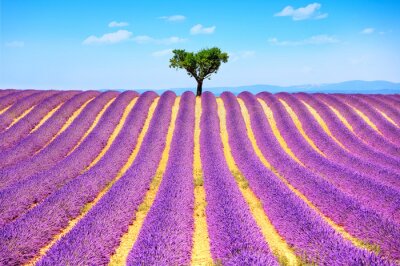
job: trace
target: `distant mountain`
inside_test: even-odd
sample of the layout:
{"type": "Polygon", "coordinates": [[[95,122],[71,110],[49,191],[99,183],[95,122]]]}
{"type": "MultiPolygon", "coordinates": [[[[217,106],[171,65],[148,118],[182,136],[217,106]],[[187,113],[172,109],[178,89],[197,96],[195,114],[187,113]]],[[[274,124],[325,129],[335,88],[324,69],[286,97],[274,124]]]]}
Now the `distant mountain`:
{"type": "MultiPolygon", "coordinates": [[[[314,84],[291,86],[260,85],[255,85],[232,87],[218,87],[204,88],[203,91],[210,91],[219,96],[222,92],[227,91],[237,94],[243,91],[249,91],[253,93],[258,93],[263,91],[267,91],[272,93],[285,92],[303,92],[314,93],[318,92],[327,93],[352,93],[375,94],[400,94],[400,83],[396,83],[385,81],[367,81],[356,80],[352,81],[348,81],[339,83],[325,84],[314,84]]],[[[172,91],[179,95],[188,90],[195,91],[195,88],[171,88],[172,91]]],[[[166,91],[167,90],[154,90],[159,93],[166,91]]],[[[136,91],[143,92],[147,90],[138,90],[136,91]]]]}

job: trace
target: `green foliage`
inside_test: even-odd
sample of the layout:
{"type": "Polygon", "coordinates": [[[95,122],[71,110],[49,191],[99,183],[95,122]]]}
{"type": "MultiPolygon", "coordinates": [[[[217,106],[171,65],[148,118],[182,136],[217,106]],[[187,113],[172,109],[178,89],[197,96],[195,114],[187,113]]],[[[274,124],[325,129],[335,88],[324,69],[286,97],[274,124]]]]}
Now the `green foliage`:
{"type": "Polygon", "coordinates": [[[196,79],[198,86],[198,90],[200,87],[200,94],[201,92],[202,84],[204,79],[210,79],[211,74],[217,73],[221,63],[226,63],[229,57],[227,53],[223,53],[218,47],[214,47],[207,49],[203,49],[195,53],[191,52],[187,52],[182,49],[177,49],[173,50],[173,56],[170,60],[170,68],[181,69],[185,69],[188,75],[196,79]]]}
{"type": "Polygon", "coordinates": [[[187,70],[189,76],[194,77],[197,81],[206,79],[207,78],[209,79],[212,74],[217,72],[221,64],[221,62],[226,63],[229,57],[227,53],[222,53],[220,49],[215,47],[208,49],[203,49],[196,53],[190,52],[186,52],[185,50],[177,49],[173,50],[174,56],[170,60],[170,67],[178,69],[181,68],[187,70]]]}

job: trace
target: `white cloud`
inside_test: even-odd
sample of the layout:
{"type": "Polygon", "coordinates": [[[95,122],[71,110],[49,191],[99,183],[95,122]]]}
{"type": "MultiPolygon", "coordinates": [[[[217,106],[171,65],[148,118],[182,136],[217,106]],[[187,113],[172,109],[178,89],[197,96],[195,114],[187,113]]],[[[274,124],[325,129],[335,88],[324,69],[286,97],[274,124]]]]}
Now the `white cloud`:
{"type": "Polygon", "coordinates": [[[375,29],[373,28],[366,28],[362,30],[361,33],[362,34],[371,34],[375,32],[375,29]]]}
{"type": "Polygon", "coordinates": [[[141,35],[143,36],[137,36],[133,38],[134,41],[140,44],[152,43],[155,44],[164,44],[166,45],[180,43],[185,42],[188,40],[186,39],[174,36],[167,38],[160,39],[156,39],[152,37],[145,35],[141,35]]]}
{"type": "Polygon", "coordinates": [[[194,35],[201,34],[211,34],[215,32],[216,26],[207,27],[203,27],[203,26],[204,25],[198,24],[194,26],[190,29],[190,34],[194,35]]]}
{"type": "Polygon", "coordinates": [[[301,7],[296,9],[291,6],[287,6],[281,11],[275,14],[274,16],[282,17],[284,16],[293,17],[291,18],[295,21],[310,19],[322,19],[328,17],[328,13],[322,13],[318,10],[322,7],[320,3],[313,3],[303,7],[301,7]]]}
{"type": "Polygon", "coordinates": [[[108,26],[111,27],[124,27],[129,25],[129,23],[125,22],[119,22],[113,21],[109,23],[108,26]]]}
{"type": "Polygon", "coordinates": [[[166,49],[164,50],[156,51],[151,54],[154,57],[161,57],[169,55],[173,55],[172,54],[173,49],[166,49]]]}
{"type": "Polygon", "coordinates": [[[229,56],[229,60],[233,62],[237,61],[241,59],[245,59],[253,57],[255,55],[255,51],[252,51],[248,50],[248,51],[230,52],[228,52],[229,56]]]}
{"type": "Polygon", "coordinates": [[[272,45],[281,46],[292,46],[311,45],[315,45],[330,44],[337,43],[340,41],[333,36],[327,35],[317,35],[306,39],[295,41],[283,41],[279,40],[276,38],[271,38],[267,41],[272,45]]]}
{"type": "Polygon", "coordinates": [[[140,44],[149,43],[154,41],[155,40],[151,37],[146,35],[139,35],[141,36],[137,36],[133,38],[134,41],[140,44]]]}
{"type": "Polygon", "coordinates": [[[102,37],[93,36],[95,35],[90,36],[86,39],[83,42],[84,45],[97,44],[113,44],[128,40],[132,36],[132,32],[130,32],[126,30],[119,30],[117,31],[112,33],[108,33],[101,36],[102,37]]]}
{"type": "Polygon", "coordinates": [[[171,37],[159,40],[158,41],[159,43],[164,44],[173,44],[185,42],[188,40],[186,39],[174,36],[171,37]]]}
{"type": "Polygon", "coordinates": [[[171,22],[180,22],[185,20],[186,18],[185,16],[181,15],[174,15],[170,16],[165,16],[159,17],[159,19],[163,19],[163,20],[171,22]]]}
{"type": "Polygon", "coordinates": [[[6,47],[15,48],[20,48],[24,47],[25,43],[22,41],[12,41],[10,42],[6,42],[5,45],[6,47]]]}

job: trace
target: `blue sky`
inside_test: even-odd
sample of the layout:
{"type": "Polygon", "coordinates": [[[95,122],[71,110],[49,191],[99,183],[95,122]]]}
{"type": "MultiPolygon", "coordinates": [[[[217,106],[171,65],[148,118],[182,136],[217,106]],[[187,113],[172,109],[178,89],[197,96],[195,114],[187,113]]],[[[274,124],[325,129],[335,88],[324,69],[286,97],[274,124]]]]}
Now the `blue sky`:
{"type": "Polygon", "coordinates": [[[171,49],[180,48],[194,51],[206,47],[217,46],[230,54],[230,59],[210,81],[205,81],[204,87],[250,85],[257,84],[290,85],[327,83],[358,79],[363,80],[386,80],[400,83],[400,1],[394,0],[313,1],[291,0],[268,1],[262,0],[249,0],[157,1],[48,0],[0,0],[0,88],[71,89],[160,89],[182,87],[194,87],[195,83],[183,70],[178,71],[168,68],[171,49]]]}

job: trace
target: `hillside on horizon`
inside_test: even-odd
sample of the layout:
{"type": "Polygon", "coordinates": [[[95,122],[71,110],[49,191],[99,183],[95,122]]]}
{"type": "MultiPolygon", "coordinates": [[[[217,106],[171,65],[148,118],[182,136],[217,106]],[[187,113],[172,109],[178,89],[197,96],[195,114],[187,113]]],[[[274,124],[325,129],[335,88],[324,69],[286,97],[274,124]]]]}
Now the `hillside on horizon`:
{"type": "MultiPolygon", "coordinates": [[[[233,87],[228,86],[226,87],[205,87],[203,91],[208,91],[212,92],[216,95],[219,95],[225,91],[229,91],[235,94],[245,91],[248,91],[255,94],[260,92],[267,91],[271,93],[286,92],[294,93],[296,92],[319,93],[317,92],[326,93],[342,93],[349,94],[353,93],[370,94],[396,94],[400,93],[400,83],[396,83],[387,81],[371,81],[353,80],[337,83],[307,84],[303,85],[287,86],[270,85],[264,84],[248,85],[233,87]]],[[[177,95],[181,95],[184,91],[195,91],[195,87],[189,87],[185,88],[172,88],[170,89],[152,90],[159,93],[169,90],[174,91],[177,95]]],[[[140,89],[134,91],[142,92],[151,90],[153,89],[140,89]]],[[[123,89],[118,91],[124,91],[123,89]]]]}

